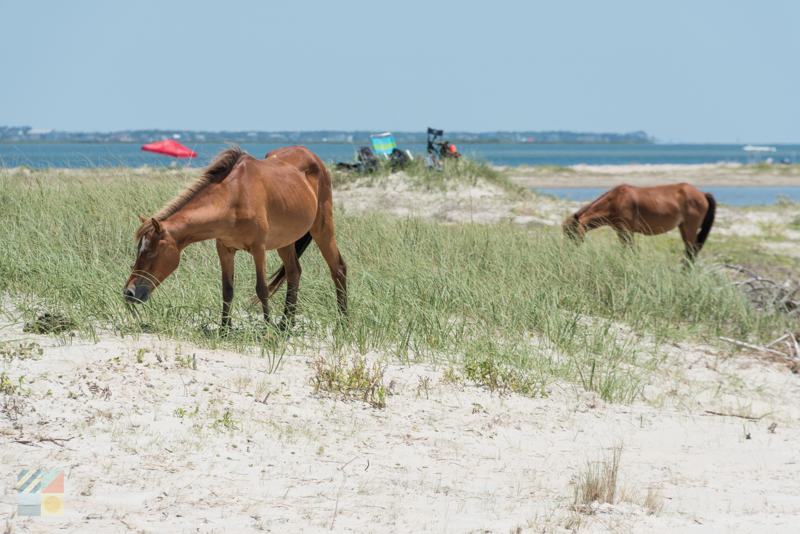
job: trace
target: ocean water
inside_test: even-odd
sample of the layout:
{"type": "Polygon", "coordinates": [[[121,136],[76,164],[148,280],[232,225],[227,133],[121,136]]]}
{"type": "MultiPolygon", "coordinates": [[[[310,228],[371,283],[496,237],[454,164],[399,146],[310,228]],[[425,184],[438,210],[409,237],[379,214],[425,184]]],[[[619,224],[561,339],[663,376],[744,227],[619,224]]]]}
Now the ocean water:
{"type": "MultiPolygon", "coordinates": [[[[717,202],[733,207],[752,206],[763,206],[775,204],[781,197],[800,204],[800,186],[789,186],[739,187],[718,187],[698,187],[702,191],[711,193],[717,202]]],[[[610,188],[535,188],[536,192],[553,196],[561,199],[585,202],[592,201],[610,188]]]]}
{"type": "MultiPolygon", "coordinates": [[[[662,164],[666,163],[681,164],[715,163],[721,161],[746,163],[770,157],[777,161],[786,158],[793,162],[800,162],[800,145],[775,145],[777,152],[755,154],[742,150],[744,145],[623,145],[597,144],[527,144],[466,143],[457,145],[460,152],[495,165],[547,165],[568,166],[578,164],[662,164]]],[[[174,158],[143,152],[139,143],[0,143],[0,166],[13,167],[24,165],[32,168],[117,166],[138,167],[142,165],[167,166],[176,162],[174,158]]],[[[353,161],[357,150],[356,144],[310,143],[305,145],[326,162],[353,161]]],[[[190,161],[191,166],[204,166],[220,151],[227,146],[223,143],[185,143],[199,154],[199,158],[190,161]]],[[[241,147],[255,157],[262,158],[268,151],[287,145],[275,143],[240,143],[241,147]]],[[[426,145],[422,143],[398,145],[418,156],[425,153],[426,145]]]]}

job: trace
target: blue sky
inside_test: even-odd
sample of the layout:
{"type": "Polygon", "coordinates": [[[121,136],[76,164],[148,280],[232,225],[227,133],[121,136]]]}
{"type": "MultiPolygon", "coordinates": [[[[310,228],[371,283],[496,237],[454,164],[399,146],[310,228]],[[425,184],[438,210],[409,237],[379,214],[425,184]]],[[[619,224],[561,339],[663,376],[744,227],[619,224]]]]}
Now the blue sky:
{"type": "Polygon", "coordinates": [[[46,2],[1,0],[0,5],[0,42],[4,74],[0,83],[0,124],[79,131],[161,128],[220,130],[372,130],[421,131],[429,125],[452,131],[555,130],[627,132],[641,129],[665,142],[800,142],[800,1],[593,1],[393,2],[389,1],[285,2],[228,1],[46,2]]]}

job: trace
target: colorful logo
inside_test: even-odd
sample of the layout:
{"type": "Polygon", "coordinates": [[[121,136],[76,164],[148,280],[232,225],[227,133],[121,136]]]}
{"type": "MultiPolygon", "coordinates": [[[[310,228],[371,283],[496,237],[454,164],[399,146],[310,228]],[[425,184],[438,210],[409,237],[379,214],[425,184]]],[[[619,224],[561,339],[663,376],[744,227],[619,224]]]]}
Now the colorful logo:
{"type": "Polygon", "coordinates": [[[63,470],[20,470],[17,474],[18,506],[18,516],[64,516],[64,477],[63,470]]]}

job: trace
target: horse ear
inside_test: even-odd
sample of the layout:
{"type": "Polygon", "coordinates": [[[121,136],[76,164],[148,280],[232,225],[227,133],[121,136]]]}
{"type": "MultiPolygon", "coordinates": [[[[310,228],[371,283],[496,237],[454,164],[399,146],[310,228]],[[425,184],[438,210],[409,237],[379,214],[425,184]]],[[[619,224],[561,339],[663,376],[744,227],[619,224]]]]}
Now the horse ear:
{"type": "Polygon", "coordinates": [[[153,228],[156,233],[161,234],[162,232],[162,228],[159,222],[154,218],[151,219],[153,228]]]}
{"type": "Polygon", "coordinates": [[[139,218],[142,223],[146,222],[147,220],[148,219],[140,215],[138,215],[139,218]]]}

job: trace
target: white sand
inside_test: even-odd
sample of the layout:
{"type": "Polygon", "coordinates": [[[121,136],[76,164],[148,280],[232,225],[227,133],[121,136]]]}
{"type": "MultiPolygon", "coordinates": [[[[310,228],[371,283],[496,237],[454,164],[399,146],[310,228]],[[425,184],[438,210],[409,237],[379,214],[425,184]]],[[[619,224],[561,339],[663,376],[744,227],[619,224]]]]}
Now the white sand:
{"type": "Polygon", "coordinates": [[[268,360],[222,351],[210,351],[144,336],[138,340],[103,337],[100,342],[22,335],[17,325],[2,329],[2,339],[34,339],[45,348],[43,357],[3,364],[10,377],[24,376],[31,395],[23,395],[24,411],[0,422],[3,492],[0,509],[6,518],[15,507],[14,470],[28,468],[66,469],[66,517],[12,519],[16,532],[52,532],[55,525],[77,532],[240,532],[262,528],[276,532],[339,531],[367,532],[474,531],[508,532],[520,525],[524,532],[560,532],[579,518],[582,532],[795,532],[800,521],[799,379],[783,365],[744,356],[730,357],[711,348],[696,346],[667,347],[670,356],[660,383],[648,385],[645,401],[630,406],[605,404],[590,393],[576,394],[570,386],[551,386],[548,399],[492,394],[483,388],[442,384],[442,373],[425,365],[390,365],[386,379],[397,384],[385,411],[314,394],[310,384],[309,354],[288,354],[279,372],[268,374],[268,360]],[[588,515],[572,512],[572,481],[584,471],[586,462],[602,459],[614,445],[622,445],[623,500],[588,515]],[[643,501],[649,487],[661,493],[664,508],[659,516],[647,516],[643,501]],[[196,354],[197,370],[176,366],[175,355],[196,354]],[[39,438],[72,438],[61,447],[48,441],[27,445],[15,442],[39,438]],[[231,431],[213,423],[228,410],[236,426],[231,431]],[[766,417],[758,421],[710,415],[706,411],[766,417]],[[430,377],[430,391],[420,387],[420,376],[430,377]],[[135,360],[139,348],[148,349],[141,364],[135,360]],[[108,401],[100,398],[105,387],[112,393],[108,401]],[[767,427],[778,422],[774,435],[767,427]]]}

